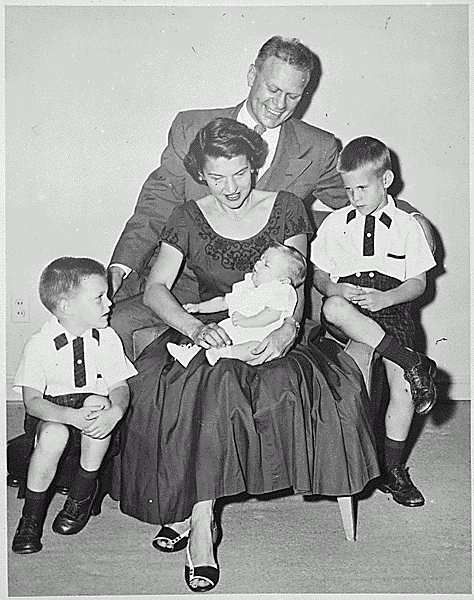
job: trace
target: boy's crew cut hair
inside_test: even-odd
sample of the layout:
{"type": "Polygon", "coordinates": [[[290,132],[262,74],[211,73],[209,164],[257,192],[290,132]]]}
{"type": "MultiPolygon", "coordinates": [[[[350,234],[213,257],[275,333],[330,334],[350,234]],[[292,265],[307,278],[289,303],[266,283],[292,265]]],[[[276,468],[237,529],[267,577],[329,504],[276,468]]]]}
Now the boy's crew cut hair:
{"type": "Polygon", "coordinates": [[[55,314],[60,299],[66,295],[72,295],[76,293],[83,280],[92,275],[97,275],[106,278],[106,269],[102,264],[95,260],[90,258],[72,257],[61,257],[50,263],[43,271],[40,278],[39,287],[39,294],[41,302],[51,313],[55,314]]]}
{"type": "Polygon", "coordinates": [[[389,150],[385,144],[378,139],[368,136],[363,136],[353,140],[346,145],[341,152],[337,164],[337,170],[341,173],[348,173],[366,167],[373,167],[378,177],[380,177],[388,170],[392,170],[392,164],[389,150]]]}

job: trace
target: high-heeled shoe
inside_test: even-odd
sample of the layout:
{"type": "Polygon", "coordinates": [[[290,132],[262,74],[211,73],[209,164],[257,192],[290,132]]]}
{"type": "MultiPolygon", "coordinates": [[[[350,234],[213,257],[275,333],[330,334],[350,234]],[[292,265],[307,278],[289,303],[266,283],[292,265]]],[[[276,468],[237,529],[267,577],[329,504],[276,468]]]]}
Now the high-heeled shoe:
{"type": "Polygon", "coordinates": [[[199,566],[195,567],[193,566],[188,545],[186,549],[188,562],[190,566],[185,565],[185,581],[189,588],[194,592],[206,592],[212,590],[217,584],[219,580],[220,572],[219,566],[199,566]],[[192,586],[191,584],[194,579],[200,579],[206,581],[210,585],[202,586],[192,586]]]}
{"type": "Polygon", "coordinates": [[[172,528],[165,525],[160,530],[155,537],[152,542],[153,547],[163,552],[169,553],[181,551],[187,546],[190,532],[190,527],[184,532],[180,534],[172,528]],[[159,541],[163,542],[168,545],[159,545],[159,541]]]}

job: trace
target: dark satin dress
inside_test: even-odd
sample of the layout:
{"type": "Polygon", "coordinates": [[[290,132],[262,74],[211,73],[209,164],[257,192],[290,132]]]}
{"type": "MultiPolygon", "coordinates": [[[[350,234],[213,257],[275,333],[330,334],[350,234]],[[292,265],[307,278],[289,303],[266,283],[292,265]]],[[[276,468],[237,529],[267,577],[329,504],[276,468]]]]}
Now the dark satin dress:
{"type": "MultiPolygon", "coordinates": [[[[379,475],[371,418],[371,410],[361,373],[351,358],[337,348],[323,353],[316,336],[311,334],[285,357],[254,367],[238,360],[225,358],[210,366],[203,351],[199,352],[185,368],[167,352],[166,342],[182,343],[191,341],[171,328],[146,348],[135,364],[139,374],[129,381],[132,397],[122,432],[122,453],[116,469],[114,497],[119,498],[121,511],[145,522],[159,524],[170,523],[188,518],[195,502],[242,493],[260,494],[292,487],[294,491],[335,496],[353,494],[362,490],[370,479],[379,475]]],[[[229,240],[215,233],[193,200],[175,209],[162,234],[162,239],[180,250],[197,277],[202,301],[230,292],[232,284],[242,279],[273,238],[282,242],[296,234],[312,232],[304,206],[296,196],[286,192],[279,192],[267,224],[258,234],[246,240],[229,240]]],[[[228,314],[210,315],[210,320],[220,320],[228,314]]]]}

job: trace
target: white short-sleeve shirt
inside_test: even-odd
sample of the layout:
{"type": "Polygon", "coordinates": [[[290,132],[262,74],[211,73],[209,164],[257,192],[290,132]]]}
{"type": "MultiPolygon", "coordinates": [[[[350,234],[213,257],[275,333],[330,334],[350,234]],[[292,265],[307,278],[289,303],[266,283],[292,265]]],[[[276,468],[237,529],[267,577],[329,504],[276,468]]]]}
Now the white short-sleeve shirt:
{"type": "Polygon", "coordinates": [[[374,213],[375,225],[373,232],[367,233],[365,227],[365,217],[350,205],[332,212],[322,223],[311,245],[311,262],[319,269],[328,273],[334,283],[341,277],[363,272],[376,271],[403,281],[426,272],[436,264],[421,227],[414,216],[397,208],[391,196],[388,196],[388,204],[374,213]],[[366,235],[373,236],[374,255],[364,256],[364,239],[366,235]]]}
{"type": "Polygon", "coordinates": [[[136,369],[124,354],[122,343],[115,331],[109,327],[97,330],[93,329],[88,330],[81,336],[84,340],[84,360],[86,375],[86,385],[76,388],[74,377],[74,368],[73,341],[76,336],[72,335],[60,324],[55,317],[44,324],[40,331],[34,334],[26,344],[14,381],[13,389],[20,392],[23,386],[30,387],[50,396],[55,396],[74,393],[91,393],[107,396],[111,387],[137,374],[136,369]]]}

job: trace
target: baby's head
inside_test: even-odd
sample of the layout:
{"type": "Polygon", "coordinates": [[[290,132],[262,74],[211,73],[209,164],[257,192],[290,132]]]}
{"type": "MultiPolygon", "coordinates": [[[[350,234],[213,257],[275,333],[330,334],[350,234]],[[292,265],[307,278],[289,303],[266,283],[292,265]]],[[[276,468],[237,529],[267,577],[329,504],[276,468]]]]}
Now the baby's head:
{"type": "Polygon", "coordinates": [[[252,281],[256,287],[264,283],[277,280],[285,283],[289,283],[296,288],[304,282],[306,275],[306,260],[302,254],[293,247],[284,245],[273,241],[256,262],[252,274],[252,281]]]}
{"type": "Polygon", "coordinates": [[[55,260],[44,269],[41,275],[39,285],[39,294],[42,303],[64,326],[68,325],[77,330],[82,328],[84,332],[90,328],[105,328],[108,324],[109,310],[111,303],[107,296],[107,279],[105,266],[90,258],[68,257],[62,257],[55,260]]]}
{"type": "Polygon", "coordinates": [[[364,136],[353,140],[344,147],[340,154],[337,165],[337,169],[341,175],[351,204],[362,214],[366,215],[370,214],[387,203],[387,191],[394,179],[389,149],[383,142],[368,136],[364,136]]]}

